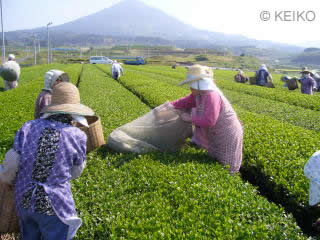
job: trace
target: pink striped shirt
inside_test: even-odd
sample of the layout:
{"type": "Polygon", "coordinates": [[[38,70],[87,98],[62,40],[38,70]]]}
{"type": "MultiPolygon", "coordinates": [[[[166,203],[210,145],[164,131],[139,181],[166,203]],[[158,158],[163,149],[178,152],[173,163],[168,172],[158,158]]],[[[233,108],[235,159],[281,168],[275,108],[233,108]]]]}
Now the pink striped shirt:
{"type": "Polygon", "coordinates": [[[214,127],[219,117],[220,112],[223,103],[221,98],[219,94],[215,91],[204,91],[199,95],[191,94],[185,97],[172,102],[171,103],[175,108],[180,109],[192,109],[191,118],[192,116],[192,123],[196,126],[195,130],[194,135],[192,139],[195,143],[208,150],[209,143],[208,145],[208,134],[210,128],[214,127]]]}

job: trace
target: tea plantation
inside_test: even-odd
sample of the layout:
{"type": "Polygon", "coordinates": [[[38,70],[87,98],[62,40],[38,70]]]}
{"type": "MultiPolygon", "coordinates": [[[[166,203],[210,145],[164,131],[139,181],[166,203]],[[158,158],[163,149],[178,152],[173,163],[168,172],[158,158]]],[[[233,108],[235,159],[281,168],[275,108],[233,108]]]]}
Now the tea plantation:
{"type": "MultiPolygon", "coordinates": [[[[320,216],[318,207],[308,207],[308,192],[309,184],[303,173],[303,168],[309,157],[318,149],[320,136],[317,120],[320,115],[320,96],[305,96],[296,91],[292,92],[282,88],[279,75],[274,75],[276,88],[271,89],[232,82],[235,72],[216,70],[214,75],[218,85],[233,105],[244,127],[244,155],[241,173],[231,176],[225,168],[207,155],[205,151],[194,147],[187,143],[178,153],[157,152],[146,154],[132,154],[116,153],[104,146],[87,155],[87,167],[80,178],[73,181],[72,186],[77,209],[83,223],[75,238],[80,240],[103,239],[312,239],[311,223],[320,216]]],[[[73,82],[79,87],[82,103],[91,107],[101,119],[105,138],[116,128],[135,119],[168,100],[173,100],[187,95],[190,91],[187,87],[178,87],[177,84],[185,78],[186,71],[183,67],[175,70],[164,66],[124,66],[125,74],[119,81],[112,80],[109,65],[71,65],[51,64],[22,69],[20,85],[17,89],[0,93],[0,155],[2,160],[6,151],[11,147],[14,135],[24,122],[33,119],[34,103],[42,87],[44,73],[51,69],[60,69],[69,73],[73,82]]]]}

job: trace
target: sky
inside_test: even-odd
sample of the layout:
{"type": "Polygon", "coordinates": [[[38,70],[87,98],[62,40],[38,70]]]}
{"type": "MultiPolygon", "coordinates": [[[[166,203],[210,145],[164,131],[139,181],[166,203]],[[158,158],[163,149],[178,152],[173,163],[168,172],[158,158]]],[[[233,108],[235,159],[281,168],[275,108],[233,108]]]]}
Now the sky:
{"type": "MultiPolygon", "coordinates": [[[[259,40],[269,40],[273,41],[306,46],[320,47],[320,0],[314,0],[295,1],[289,0],[270,0],[266,1],[246,0],[239,1],[235,0],[139,0],[153,7],[160,9],[170,15],[177,18],[186,24],[190,24],[197,28],[206,30],[226,33],[231,34],[239,34],[259,40]]],[[[122,0],[2,0],[4,31],[10,31],[28,29],[44,26],[49,22],[53,22],[53,25],[58,25],[95,13],[121,1],[122,0]]],[[[125,16],[118,16],[122,18],[125,16]]]]}

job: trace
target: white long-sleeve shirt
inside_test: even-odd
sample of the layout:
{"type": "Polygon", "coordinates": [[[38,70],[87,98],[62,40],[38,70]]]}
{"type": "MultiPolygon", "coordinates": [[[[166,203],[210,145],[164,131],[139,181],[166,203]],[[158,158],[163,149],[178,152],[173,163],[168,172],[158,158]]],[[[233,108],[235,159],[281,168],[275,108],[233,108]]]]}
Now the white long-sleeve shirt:
{"type": "Polygon", "coordinates": [[[124,72],[120,64],[118,63],[113,63],[112,66],[112,73],[116,72],[120,75],[121,73],[123,76],[124,72]]]}

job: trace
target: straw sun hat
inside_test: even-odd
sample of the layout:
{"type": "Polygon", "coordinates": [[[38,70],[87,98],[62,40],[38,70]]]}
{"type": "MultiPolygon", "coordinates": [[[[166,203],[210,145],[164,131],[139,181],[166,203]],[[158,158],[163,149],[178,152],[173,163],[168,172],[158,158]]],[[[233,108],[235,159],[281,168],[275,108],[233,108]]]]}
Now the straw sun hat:
{"type": "Polygon", "coordinates": [[[216,86],[213,81],[213,72],[211,68],[207,66],[204,66],[197,64],[190,67],[185,80],[178,85],[180,86],[185,84],[189,84],[191,88],[201,90],[212,90],[216,89],[216,86]]]}
{"type": "Polygon", "coordinates": [[[213,73],[212,69],[206,66],[202,66],[202,65],[197,64],[195,65],[191,65],[193,66],[189,67],[189,70],[187,74],[187,78],[182,82],[178,85],[182,85],[200,80],[204,78],[213,78],[213,73]]]}
{"type": "Polygon", "coordinates": [[[307,73],[314,74],[307,68],[309,67],[303,67],[301,72],[300,73],[304,74],[302,73],[307,73]]]}
{"type": "Polygon", "coordinates": [[[44,108],[41,112],[42,113],[60,113],[77,115],[84,116],[92,116],[94,115],[94,111],[88,107],[82,104],[80,104],[80,96],[79,91],[77,87],[71,83],[67,82],[62,82],[54,87],[53,89],[52,96],[52,100],[51,104],[44,108]]]}

